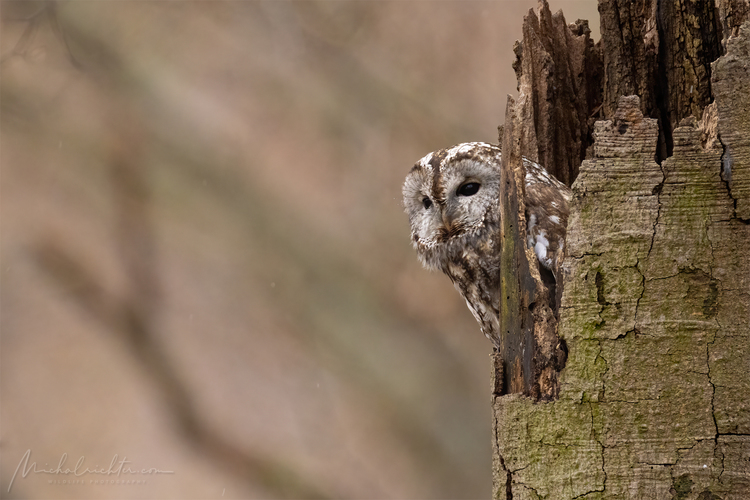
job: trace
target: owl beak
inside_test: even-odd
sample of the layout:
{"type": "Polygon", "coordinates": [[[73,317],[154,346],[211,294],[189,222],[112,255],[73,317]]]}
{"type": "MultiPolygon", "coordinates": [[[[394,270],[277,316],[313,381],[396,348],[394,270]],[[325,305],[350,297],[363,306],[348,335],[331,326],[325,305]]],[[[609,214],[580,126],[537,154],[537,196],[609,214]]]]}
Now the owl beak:
{"type": "Polygon", "coordinates": [[[443,224],[443,227],[441,228],[439,233],[442,241],[447,241],[451,237],[456,235],[460,231],[459,227],[455,223],[456,221],[455,212],[445,207],[440,213],[443,224]]]}
{"type": "Polygon", "coordinates": [[[451,210],[446,207],[441,213],[442,219],[445,229],[449,231],[452,229],[453,223],[455,219],[455,215],[452,210],[451,210]]]}

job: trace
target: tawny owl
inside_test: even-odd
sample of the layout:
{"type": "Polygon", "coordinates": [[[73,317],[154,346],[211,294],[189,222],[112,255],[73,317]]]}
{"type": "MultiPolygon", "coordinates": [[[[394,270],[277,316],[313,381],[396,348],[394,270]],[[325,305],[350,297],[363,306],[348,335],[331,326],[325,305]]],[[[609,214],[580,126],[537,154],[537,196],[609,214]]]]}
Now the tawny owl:
{"type": "MultiPolygon", "coordinates": [[[[500,218],[499,206],[501,197],[505,196],[500,180],[501,149],[487,143],[466,143],[428,154],[416,163],[408,175],[403,187],[404,207],[409,217],[413,244],[423,265],[430,270],[441,270],[448,276],[465,299],[469,308],[479,323],[484,334],[497,345],[499,337],[498,332],[500,251],[498,237],[500,218]]],[[[527,226],[527,243],[534,251],[543,268],[556,273],[563,256],[571,191],[537,164],[524,158],[527,226]]]]}

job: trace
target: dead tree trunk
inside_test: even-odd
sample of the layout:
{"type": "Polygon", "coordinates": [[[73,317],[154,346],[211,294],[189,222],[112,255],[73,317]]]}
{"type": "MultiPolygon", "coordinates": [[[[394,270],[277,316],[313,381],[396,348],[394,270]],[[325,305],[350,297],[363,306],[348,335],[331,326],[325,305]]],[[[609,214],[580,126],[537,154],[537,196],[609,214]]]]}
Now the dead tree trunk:
{"type": "MultiPolygon", "coordinates": [[[[573,182],[574,199],[569,225],[558,333],[568,348],[567,364],[557,375],[556,399],[543,401],[521,385],[508,383],[507,368],[523,364],[510,347],[496,354],[493,403],[494,419],[494,499],[536,499],[611,498],[750,499],[750,27],[748,1],[684,1],[671,3],[642,0],[638,2],[601,2],[602,42],[595,46],[586,39],[575,44],[541,43],[552,28],[559,40],[585,36],[579,23],[567,27],[559,13],[552,17],[543,1],[539,21],[532,12],[525,21],[524,41],[517,47],[520,97],[507,111],[503,145],[509,169],[523,168],[514,159],[522,154],[541,159],[567,172],[573,182]],[[579,137],[572,148],[540,144],[555,136],[555,121],[566,114],[577,117],[560,136],[579,137]],[[600,80],[556,69],[558,64],[603,71],[600,80]],[[598,97],[582,91],[569,93],[560,87],[580,88],[599,84],[598,97]],[[550,88],[572,98],[561,101],[549,100],[550,88]],[[603,120],[592,122],[600,102],[603,120]],[[540,60],[549,65],[541,72],[534,66],[540,60]],[[575,155],[588,158],[573,167],[575,155]],[[559,49],[568,54],[549,55],[559,49]]],[[[502,295],[521,298],[536,293],[533,270],[503,270],[523,276],[504,280],[521,288],[502,295]]],[[[539,340],[509,331],[508,342],[523,341],[532,351],[530,362],[544,358],[539,340]]],[[[539,316],[521,309],[523,327],[532,332],[538,327],[539,316]]],[[[514,226],[523,232],[523,215],[509,208],[514,226]]]]}

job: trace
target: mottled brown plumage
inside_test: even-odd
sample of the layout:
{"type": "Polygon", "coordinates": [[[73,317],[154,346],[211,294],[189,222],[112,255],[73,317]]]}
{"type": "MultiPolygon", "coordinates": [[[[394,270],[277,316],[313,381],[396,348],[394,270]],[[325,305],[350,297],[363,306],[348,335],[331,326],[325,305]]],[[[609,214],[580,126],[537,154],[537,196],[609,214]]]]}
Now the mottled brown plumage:
{"type": "MultiPolygon", "coordinates": [[[[429,269],[441,270],[448,276],[465,299],[469,308],[479,323],[484,334],[497,346],[498,342],[499,273],[500,269],[498,231],[500,223],[499,202],[504,193],[500,180],[501,151],[498,147],[483,143],[465,143],[428,154],[416,163],[408,175],[403,188],[404,206],[409,217],[413,244],[423,265],[429,269]]],[[[534,250],[542,267],[556,275],[564,254],[565,234],[571,197],[570,190],[546,172],[540,165],[524,158],[527,231],[527,245],[534,250]]]]}

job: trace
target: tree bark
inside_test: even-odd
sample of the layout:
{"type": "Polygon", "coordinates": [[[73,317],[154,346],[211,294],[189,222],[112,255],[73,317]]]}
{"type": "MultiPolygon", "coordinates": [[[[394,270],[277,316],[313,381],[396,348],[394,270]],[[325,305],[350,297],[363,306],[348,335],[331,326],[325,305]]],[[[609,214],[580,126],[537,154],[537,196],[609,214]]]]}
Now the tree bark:
{"type": "Polygon", "coordinates": [[[501,241],[500,300],[499,309],[500,341],[494,354],[494,364],[499,367],[495,374],[493,384],[493,395],[522,394],[536,400],[548,400],[556,398],[559,392],[559,371],[564,366],[567,355],[565,343],[557,336],[556,298],[542,278],[533,249],[527,247],[525,235],[526,230],[524,185],[525,173],[520,153],[527,144],[523,129],[516,127],[520,120],[514,101],[509,97],[502,148],[501,183],[506,194],[500,202],[501,224],[499,237],[501,241]]]}
{"type": "MultiPolygon", "coordinates": [[[[568,360],[559,374],[559,395],[548,402],[518,390],[493,391],[494,434],[494,499],[534,499],[613,498],[750,499],[750,174],[750,22],[737,24],[750,11],[744,2],[693,2],[658,7],[646,2],[611,4],[620,15],[620,23],[605,29],[605,17],[615,12],[601,5],[605,78],[601,89],[606,119],[593,125],[593,143],[573,185],[574,199],[568,227],[567,254],[563,267],[563,294],[559,320],[559,337],[568,343],[568,360]],[[659,9],[709,9],[714,17],[671,16],[669,28],[648,24],[659,9]],[[672,39],[692,40],[684,58],[678,50],[668,57],[673,61],[690,61],[691,71],[659,65],[659,49],[681,46],[672,39]],[[612,30],[629,30],[612,50],[612,30]],[[689,79],[694,77],[708,94],[689,90],[689,79]],[[670,95],[665,105],[656,91],[670,95]],[[648,35],[657,46],[650,53],[648,35]],[[623,98],[618,92],[641,94],[623,98]]],[[[523,98],[509,105],[504,132],[503,150],[534,151],[523,139],[523,131],[539,128],[522,121],[540,116],[527,113],[537,86],[549,84],[549,79],[519,78],[523,98]]],[[[515,362],[499,352],[495,361],[495,381],[515,362]]]]}
{"type": "Polygon", "coordinates": [[[516,60],[513,65],[519,82],[519,98],[515,110],[519,116],[518,125],[522,133],[521,154],[545,166],[551,174],[569,186],[577,176],[579,166],[592,142],[594,116],[601,105],[602,64],[599,46],[592,42],[587,21],[579,20],[574,24],[568,25],[561,11],[553,15],[546,2],[541,2],[538,18],[532,9],[523,20],[523,41],[515,43],[516,60]]]}
{"type": "Polygon", "coordinates": [[[525,205],[523,193],[524,179],[521,155],[524,135],[514,127],[518,120],[514,113],[515,107],[513,101],[509,96],[506,117],[507,127],[503,138],[502,151],[501,182],[505,192],[513,195],[503,197],[500,204],[502,226],[500,230],[501,252],[500,296],[504,298],[500,303],[500,345],[495,356],[502,372],[495,378],[493,394],[521,393],[535,398],[539,396],[539,391],[534,358],[534,318],[530,305],[543,295],[544,287],[538,273],[532,274],[534,267],[528,264],[535,261],[530,257],[522,236],[525,231],[525,205]]]}
{"type": "Polygon", "coordinates": [[[648,0],[599,0],[602,38],[602,55],[604,67],[604,117],[613,117],[619,97],[625,95],[638,95],[641,100],[641,111],[647,116],[659,121],[659,138],[656,158],[660,162],[672,154],[673,144],[672,131],[684,117],[692,116],[699,120],[703,110],[712,100],[710,81],[710,64],[722,54],[723,19],[729,31],[748,14],[740,8],[744,1],[686,0],[670,1],[648,0]]]}

